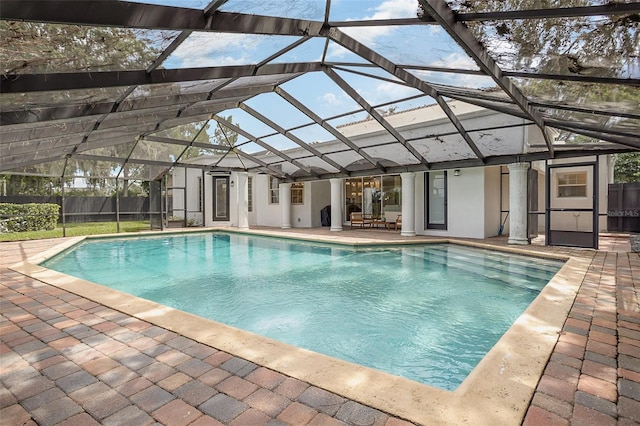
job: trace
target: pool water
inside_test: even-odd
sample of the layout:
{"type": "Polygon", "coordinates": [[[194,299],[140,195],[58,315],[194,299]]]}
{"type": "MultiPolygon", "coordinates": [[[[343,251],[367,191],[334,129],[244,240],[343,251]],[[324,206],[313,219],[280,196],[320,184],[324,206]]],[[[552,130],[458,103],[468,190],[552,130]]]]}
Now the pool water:
{"type": "Polygon", "coordinates": [[[271,238],[219,233],[198,233],[186,235],[139,238],[123,238],[88,241],[45,262],[43,266],[175,308],[300,347],[384,371],[447,390],[455,389],[533,300],[562,264],[556,261],[518,256],[448,244],[352,248],[271,238]]]}

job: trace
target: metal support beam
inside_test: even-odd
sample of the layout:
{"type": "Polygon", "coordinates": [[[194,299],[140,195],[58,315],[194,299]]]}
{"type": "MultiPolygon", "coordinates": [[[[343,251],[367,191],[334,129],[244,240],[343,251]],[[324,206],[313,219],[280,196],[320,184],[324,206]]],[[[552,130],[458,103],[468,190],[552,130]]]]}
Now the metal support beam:
{"type": "Polygon", "coordinates": [[[300,163],[277,149],[276,149],[253,135],[237,126],[231,122],[215,114],[212,118],[229,129],[239,134],[252,141],[266,150],[270,152],[310,174],[317,177],[320,175],[313,171],[308,167],[300,163]]]}
{"type": "MultiPolygon", "coordinates": [[[[220,149],[226,151],[224,155],[212,166],[216,169],[220,169],[218,165],[222,159],[232,152],[239,157],[245,158],[257,164],[267,172],[280,178],[286,178],[291,179],[290,175],[279,170],[250,154],[246,153],[239,149],[239,146],[233,146],[229,142],[229,146],[197,143],[193,142],[194,143],[186,142],[194,146],[207,146],[216,147],[213,149],[220,149]]],[[[151,137],[154,139],[152,140],[165,139],[166,141],[166,138],[151,137]]],[[[249,169],[245,167],[246,168],[241,169],[245,171],[249,169]]],[[[149,139],[149,136],[144,137],[149,139]]]]}
{"type": "Polygon", "coordinates": [[[457,14],[458,20],[463,22],[472,21],[516,20],[537,19],[562,18],[571,18],[597,16],[620,15],[640,13],[640,3],[622,3],[608,2],[610,3],[598,6],[566,7],[531,9],[473,13],[470,12],[457,14]]]}
{"type": "Polygon", "coordinates": [[[640,140],[637,134],[633,134],[616,131],[610,131],[604,132],[597,127],[582,123],[575,123],[569,124],[566,122],[559,120],[554,120],[548,119],[549,125],[559,129],[565,130],[573,133],[580,134],[599,140],[606,141],[626,146],[640,151],[640,140]]]}
{"type": "Polygon", "coordinates": [[[216,67],[170,69],[157,69],[149,72],[145,70],[45,73],[41,74],[17,74],[0,76],[0,92],[5,93],[23,93],[41,91],[69,90],[129,86],[136,86],[194,81],[202,81],[255,76],[289,74],[298,74],[306,72],[319,71],[323,68],[320,63],[309,62],[311,63],[288,63],[268,64],[260,66],[254,65],[235,65],[216,67]]]}
{"type": "MultiPolygon", "coordinates": [[[[457,13],[458,20],[462,22],[479,21],[518,20],[556,18],[570,18],[596,16],[621,15],[640,13],[640,3],[612,3],[599,6],[567,7],[532,9],[502,11],[480,12],[457,13]]],[[[413,25],[436,24],[437,22],[434,18],[428,15],[418,18],[405,18],[366,20],[343,21],[332,21],[328,23],[332,27],[360,27],[383,26],[398,26],[413,25]]]]}
{"type": "Polygon", "coordinates": [[[355,101],[379,123],[395,139],[402,145],[421,163],[428,167],[430,164],[413,146],[409,144],[401,134],[383,118],[381,114],[377,111],[344,80],[331,68],[327,68],[325,72],[343,91],[355,101]]]}
{"type": "Polygon", "coordinates": [[[436,20],[441,26],[465,51],[478,65],[480,69],[493,79],[496,83],[541,130],[551,157],[553,157],[554,151],[551,139],[545,130],[545,123],[536,110],[530,106],[528,100],[512,82],[502,74],[502,71],[494,60],[466,26],[457,20],[456,16],[444,0],[419,0],[420,4],[426,12],[436,20]]]}
{"type": "Polygon", "coordinates": [[[341,32],[333,29],[330,33],[331,38],[339,44],[380,67],[391,74],[396,76],[410,86],[415,88],[432,97],[437,101],[451,122],[456,128],[467,144],[479,159],[483,160],[484,156],[477,147],[460,122],[433,86],[426,83],[405,70],[399,67],[392,62],[363,45],[354,39],[341,32]]]}
{"type": "Polygon", "coordinates": [[[336,129],[321,118],[299,101],[280,87],[277,87],[275,92],[322,127],[329,132],[339,140],[353,150],[378,169],[381,173],[386,173],[386,168],[362,149],[355,144],[336,129]]]}
{"type": "Polygon", "coordinates": [[[192,146],[200,148],[220,150],[226,152],[232,149],[228,146],[224,145],[210,144],[206,143],[192,142],[170,138],[157,136],[153,135],[145,135],[140,139],[149,141],[156,142],[171,144],[186,146],[192,146]]]}
{"type": "Polygon", "coordinates": [[[334,161],[326,155],[317,150],[289,131],[283,128],[276,123],[264,116],[244,103],[240,103],[239,107],[246,112],[258,120],[275,130],[312,154],[343,173],[347,174],[350,172],[338,163],[334,161]]]}
{"type": "Polygon", "coordinates": [[[201,9],[165,6],[133,2],[123,2],[96,0],[83,2],[80,8],[77,0],[3,0],[0,10],[0,19],[56,23],[63,24],[152,29],[184,31],[210,31],[234,33],[296,36],[317,36],[322,28],[323,22],[276,17],[216,11],[208,8],[206,15],[201,9]]]}

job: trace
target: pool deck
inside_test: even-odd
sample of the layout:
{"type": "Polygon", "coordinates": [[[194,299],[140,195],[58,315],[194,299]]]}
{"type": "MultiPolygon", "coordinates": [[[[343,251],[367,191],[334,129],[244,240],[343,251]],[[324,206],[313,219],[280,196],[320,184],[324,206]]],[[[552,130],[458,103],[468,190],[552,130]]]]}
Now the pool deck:
{"type": "MultiPolygon", "coordinates": [[[[107,294],[113,303],[97,303],[92,293],[81,295],[23,274],[10,268],[71,239],[54,239],[0,244],[0,424],[83,425],[102,424],[229,425],[389,425],[452,423],[448,414],[438,418],[438,401],[422,401],[425,408],[424,422],[414,414],[395,416],[350,397],[351,392],[333,392],[301,379],[299,374],[288,375],[263,365],[282,365],[282,359],[253,363],[250,344],[235,349],[246,358],[225,350],[230,345],[222,334],[175,333],[173,323],[163,323],[164,316],[174,318],[172,313],[146,317],[131,311],[133,302],[107,294]]],[[[577,294],[563,314],[550,356],[545,358],[531,387],[523,392],[530,397],[522,410],[514,404],[514,412],[503,424],[544,425],[595,424],[640,425],[640,253],[631,253],[628,238],[601,234],[599,251],[545,246],[538,241],[524,249],[536,253],[570,257],[587,268],[575,286],[577,294]]],[[[328,241],[366,244],[384,242],[413,242],[434,240],[424,237],[401,237],[398,232],[382,230],[346,230],[332,233],[327,229],[290,229],[256,228],[257,232],[295,237],[309,236],[328,241]]],[[[469,424],[490,424],[486,417],[475,416],[462,404],[461,418],[466,418],[469,424]]],[[[508,247],[504,236],[482,240],[466,240],[503,248],[508,247]]],[[[402,380],[392,396],[400,400],[402,380]]],[[[186,325],[197,330],[197,321],[191,318],[186,325]]],[[[309,354],[306,363],[316,362],[309,354]]],[[[500,398],[509,401],[509,394],[500,398]]]]}

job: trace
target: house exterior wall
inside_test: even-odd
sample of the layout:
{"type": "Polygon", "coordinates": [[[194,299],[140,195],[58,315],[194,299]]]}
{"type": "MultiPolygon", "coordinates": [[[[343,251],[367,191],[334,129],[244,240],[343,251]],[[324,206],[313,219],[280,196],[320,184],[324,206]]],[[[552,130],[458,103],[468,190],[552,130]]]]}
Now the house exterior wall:
{"type": "Polygon", "coordinates": [[[498,235],[501,223],[500,206],[500,190],[501,168],[499,167],[490,167],[484,168],[484,205],[485,211],[484,234],[484,238],[498,235]]]}
{"type": "Polygon", "coordinates": [[[269,190],[269,176],[261,174],[255,175],[254,186],[254,195],[255,199],[254,208],[257,212],[256,225],[261,226],[265,226],[280,227],[282,224],[282,217],[280,204],[271,204],[269,201],[270,197],[269,190]]]}
{"type": "MultiPolygon", "coordinates": [[[[291,204],[291,226],[295,228],[302,228],[317,227],[321,226],[320,210],[325,206],[330,204],[330,185],[329,181],[323,180],[323,181],[304,182],[303,199],[303,204],[291,204]]],[[[269,179],[267,175],[258,174],[252,175],[254,184],[253,189],[253,212],[249,214],[249,225],[277,227],[282,226],[282,207],[280,203],[274,204],[270,203],[269,183],[269,179]]],[[[235,208],[238,203],[233,203],[235,208]]]]}
{"type": "Polygon", "coordinates": [[[454,176],[453,170],[447,170],[447,230],[441,230],[425,229],[425,200],[424,173],[420,190],[416,184],[416,203],[423,206],[418,217],[421,222],[418,234],[425,235],[452,237],[481,238],[497,235],[499,224],[499,204],[499,167],[489,167],[485,168],[469,168],[461,170],[460,176],[454,176]],[[495,206],[489,203],[496,202],[495,206]]]}
{"type": "MultiPolygon", "coordinates": [[[[425,172],[416,173],[415,203],[416,233],[423,235],[474,238],[485,238],[497,235],[501,224],[500,205],[500,182],[502,178],[502,206],[508,210],[508,176],[501,176],[499,166],[461,169],[460,176],[454,176],[453,170],[448,170],[448,190],[447,230],[425,229],[425,172]]],[[[173,179],[173,187],[186,187],[187,201],[187,219],[193,219],[200,225],[204,214],[204,226],[238,226],[238,185],[230,189],[229,199],[230,220],[225,222],[213,221],[213,176],[204,174],[204,192],[203,213],[197,213],[197,179],[202,176],[201,170],[187,169],[187,181],[185,186],[184,171],[177,169],[173,179]]],[[[321,227],[320,210],[331,203],[329,180],[304,182],[304,204],[291,206],[291,225],[298,228],[321,227]]],[[[277,227],[283,226],[281,204],[269,204],[268,175],[252,174],[253,180],[253,211],[249,215],[249,225],[277,227]]],[[[601,156],[599,163],[599,207],[600,211],[599,230],[606,232],[607,186],[611,179],[612,161],[609,156],[601,156]]],[[[590,231],[591,223],[590,214],[578,214],[568,213],[552,215],[552,229],[590,231]]],[[[553,207],[568,207],[590,208],[592,192],[589,188],[586,197],[558,198],[557,181],[550,184],[553,207]]],[[[539,210],[543,211],[545,207],[545,162],[537,162],[531,165],[539,171],[539,210]]],[[[181,190],[175,190],[174,195],[174,211],[167,213],[172,216],[181,215],[184,204],[181,190]]],[[[579,159],[565,160],[561,163],[593,162],[596,157],[586,157],[579,159]]],[[[571,172],[585,170],[589,183],[592,178],[590,166],[572,168],[571,172]]],[[[544,216],[540,215],[538,233],[544,234],[544,216]]],[[[237,174],[232,173],[229,178],[237,183],[237,174]]],[[[508,234],[508,219],[502,234],[508,234]]],[[[343,212],[343,223],[348,226],[348,221],[343,212]]],[[[562,164],[556,160],[555,164],[562,164]]]]}
{"type": "Polygon", "coordinates": [[[307,192],[310,200],[310,227],[321,227],[321,210],[326,206],[331,205],[331,194],[330,181],[326,180],[321,181],[307,182],[305,185],[305,198],[307,198],[307,192]]]}
{"type": "MultiPolygon", "coordinates": [[[[477,238],[484,238],[497,235],[505,218],[500,209],[509,210],[509,178],[507,173],[501,174],[501,166],[462,168],[459,177],[448,169],[447,180],[447,230],[426,229],[425,172],[417,172],[415,183],[415,232],[424,235],[477,238]]],[[[537,127],[527,124],[521,119],[459,102],[454,102],[456,114],[468,129],[495,127],[489,134],[474,130],[470,135],[480,150],[487,155],[502,154],[516,154],[545,145],[544,137],[537,127]]],[[[432,161],[448,161],[460,152],[471,151],[470,147],[458,136],[444,136],[435,140],[428,138],[425,134],[444,134],[453,126],[439,108],[426,107],[391,115],[385,118],[398,127],[405,138],[412,138],[414,147],[432,161]]],[[[302,228],[321,226],[321,209],[331,204],[331,188],[329,180],[304,182],[304,203],[291,205],[291,226],[302,228]]],[[[398,146],[381,146],[381,142],[388,142],[388,133],[374,120],[370,119],[340,127],[340,131],[361,147],[368,147],[367,152],[378,159],[398,158],[398,146]],[[395,150],[391,156],[386,150],[395,150]]],[[[282,204],[270,204],[269,175],[249,173],[253,180],[252,202],[253,210],[247,214],[249,226],[282,227],[282,204]]],[[[238,226],[238,185],[230,188],[229,201],[230,220],[226,222],[213,221],[213,177],[205,173],[204,182],[204,222],[205,226],[220,225],[238,226]]],[[[611,156],[601,156],[599,166],[600,230],[606,230],[607,184],[613,180],[611,156]]],[[[571,212],[553,216],[552,229],[590,230],[591,215],[587,213],[575,215],[571,212]]],[[[556,207],[591,208],[591,188],[585,197],[562,198],[557,195],[557,181],[551,183],[552,206],[556,207]]],[[[538,171],[538,211],[545,210],[545,161],[531,163],[538,171]]],[[[197,188],[196,178],[202,175],[200,170],[190,170],[187,175],[187,209],[197,209],[197,197],[190,188],[197,188]]],[[[340,141],[328,141],[313,146],[320,152],[333,152],[340,141]]],[[[356,153],[348,150],[340,161],[345,164],[364,160],[356,153]]],[[[348,225],[344,204],[345,188],[343,178],[340,193],[343,225],[348,225]]],[[[185,173],[177,169],[174,173],[174,186],[180,186],[185,173]]],[[[283,173],[295,173],[297,169],[292,164],[282,163],[283,173]]],[[[595,157],[566,159],[566,163],[594,161],[595,157]]],[[[544,233],[544,214],[538,217],[538,233],[544,233]]],[[[177,195],[174,200],[175,209],[185,205],[177,195]]],[[[322,160],[311,158],[312,166],[323,167],[322,160]]],[[[503,235],[509,234],[509,219],[504,222],[503,235]]],[[[403,161],[416,161],[407,150],[403,161]]],[[[238,182],[236,173],[231,173],[230,180],[238,182]]],[[[296,148],[288,151],[292,155],[303,148],[296,148]]],[[[588,182],[592,180],[591,172],[586,168],[588,174],[588,182]]]]}

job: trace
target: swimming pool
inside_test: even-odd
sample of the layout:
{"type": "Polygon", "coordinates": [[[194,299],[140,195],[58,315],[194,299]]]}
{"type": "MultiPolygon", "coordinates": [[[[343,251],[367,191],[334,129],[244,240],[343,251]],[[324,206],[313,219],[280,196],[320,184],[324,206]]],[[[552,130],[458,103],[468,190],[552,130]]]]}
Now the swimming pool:
{"type": "Polygon", "coordinates": [[[86,242],[46,262],[47,267],[173,307],[298,346],[449,390],[454,389],[530,303],[562,264],[556,261],[529,258],[451,245],[420,245],[357,249],[241,235],[216,233],[129,239],[113,239],[86,242]]]}

